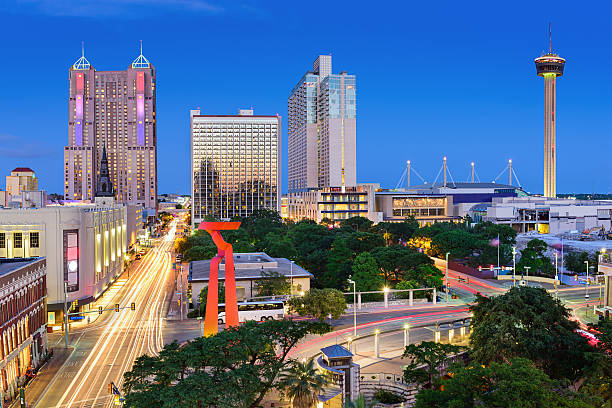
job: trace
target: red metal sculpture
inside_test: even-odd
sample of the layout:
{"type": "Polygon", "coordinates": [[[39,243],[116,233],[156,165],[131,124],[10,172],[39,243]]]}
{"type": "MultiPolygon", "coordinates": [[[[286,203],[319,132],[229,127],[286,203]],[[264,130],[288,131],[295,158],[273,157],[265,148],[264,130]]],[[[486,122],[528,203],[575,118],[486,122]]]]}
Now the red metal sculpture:
{"type": "Polygon", "coordinates": [[[236,230],[240,227],[240,222],[200,222],[198,229],[207,231],[211,236],[218,249],[218,254],[211,260],[205,316],[204,327],[204,336],[209,336],[218,333],[218,267],[222,259],[225,259],[225,303],[226,327],[239,326],[238,313],[235,276],[233,254],[233,247],[222,239],[221,230],[236,230]]]}

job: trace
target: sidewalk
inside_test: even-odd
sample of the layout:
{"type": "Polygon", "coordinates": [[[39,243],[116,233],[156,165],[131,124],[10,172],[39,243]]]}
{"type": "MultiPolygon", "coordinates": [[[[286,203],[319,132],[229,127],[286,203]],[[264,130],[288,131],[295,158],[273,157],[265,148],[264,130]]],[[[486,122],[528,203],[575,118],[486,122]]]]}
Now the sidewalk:
{"type": "Polygon", "coordinates": [[[188,301],[187,296],[189,263],[181,264],[177,263],[176,281],[175,284],[166,319],[167,321],[181,320],[181,308],[182,306],[183,320],[187,320],[187,313],[188,309],[187,306],[188,301]],[[182,264],[182,289],[181,286],[181,278],[180,267],[182,264]],[[179,308],[179,299],[180,301],[182,296],[181,306],[179,308]]]}
{"type": "MultiPolygon", "coordinates": [[[[51,384],[54,378],[65,362],[70,356],[74,350],[73,348],[66,349],[62,347],[52,348],[53,355],[38,371],[36,378],[29,382],[25,389],[26,406],[35,406],[35,404],[51,384]]],[[[19,406],[19,399],[17,398],[9,407],[15,407],[19,406]]]]}

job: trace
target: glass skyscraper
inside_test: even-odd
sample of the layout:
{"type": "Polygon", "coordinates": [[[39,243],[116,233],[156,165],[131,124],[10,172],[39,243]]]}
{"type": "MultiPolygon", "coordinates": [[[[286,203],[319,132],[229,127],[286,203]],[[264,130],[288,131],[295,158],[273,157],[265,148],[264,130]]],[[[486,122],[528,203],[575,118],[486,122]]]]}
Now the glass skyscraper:
{"type": "Polygon", "coordinates": [[[306,73],[292,90],[288,99],[288,193],[297,193],[319,188],[350,186],[356,186],[356,79],[354,75],[348,75],[344,70],[339,74],[332,74],[332,63],[330,55],[320,55],[313,64],[313,71],[306,73]]]}
{"type": "Polygon", "coordinates": [[[241,110],[239,115],[200,115],[200,110],[191,110],[192,202],[192,224],[196,225],[208,216],[220,219],[229,219],[239,216],[249,216],[255,209],[267,208],[280,212],[280,152],[281,116],[267,116],[253,115],[253,110],[241,110]]]}

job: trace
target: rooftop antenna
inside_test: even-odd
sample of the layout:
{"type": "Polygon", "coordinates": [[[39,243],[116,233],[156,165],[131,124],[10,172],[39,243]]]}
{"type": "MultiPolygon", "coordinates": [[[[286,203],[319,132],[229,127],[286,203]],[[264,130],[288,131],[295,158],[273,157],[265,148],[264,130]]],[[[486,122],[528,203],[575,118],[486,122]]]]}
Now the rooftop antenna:
{"type": "Polygon", "coordinates": [[[551,22],[549,22],[549,53],[552,54],[552,37],[551,26],[551,22]]]}
{"type": "Polygon", "coordinates": [[[82,41],[82,57],[84,57],[84,41],[82,41]]]}
{"type": "Polygon", "coordinates": [[[142,40],[140,40],[140,55],[142,55],[142,40]]]}

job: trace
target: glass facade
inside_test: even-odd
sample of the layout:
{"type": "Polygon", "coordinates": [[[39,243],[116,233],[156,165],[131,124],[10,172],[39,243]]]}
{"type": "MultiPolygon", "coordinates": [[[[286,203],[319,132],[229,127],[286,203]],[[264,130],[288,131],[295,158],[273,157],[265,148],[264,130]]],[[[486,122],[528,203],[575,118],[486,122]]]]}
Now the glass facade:
{"type": "Polygon", "coordinates": [[[237,216],[247,216],[257,209],[266,208],[279,211],[279,171],[280,118],[276,116],[236,116],[220,117],[199,115],[192,117],[192,121],[193,223],[201,222],[207,215],[219,219],[230,219],[237,216]]]}

